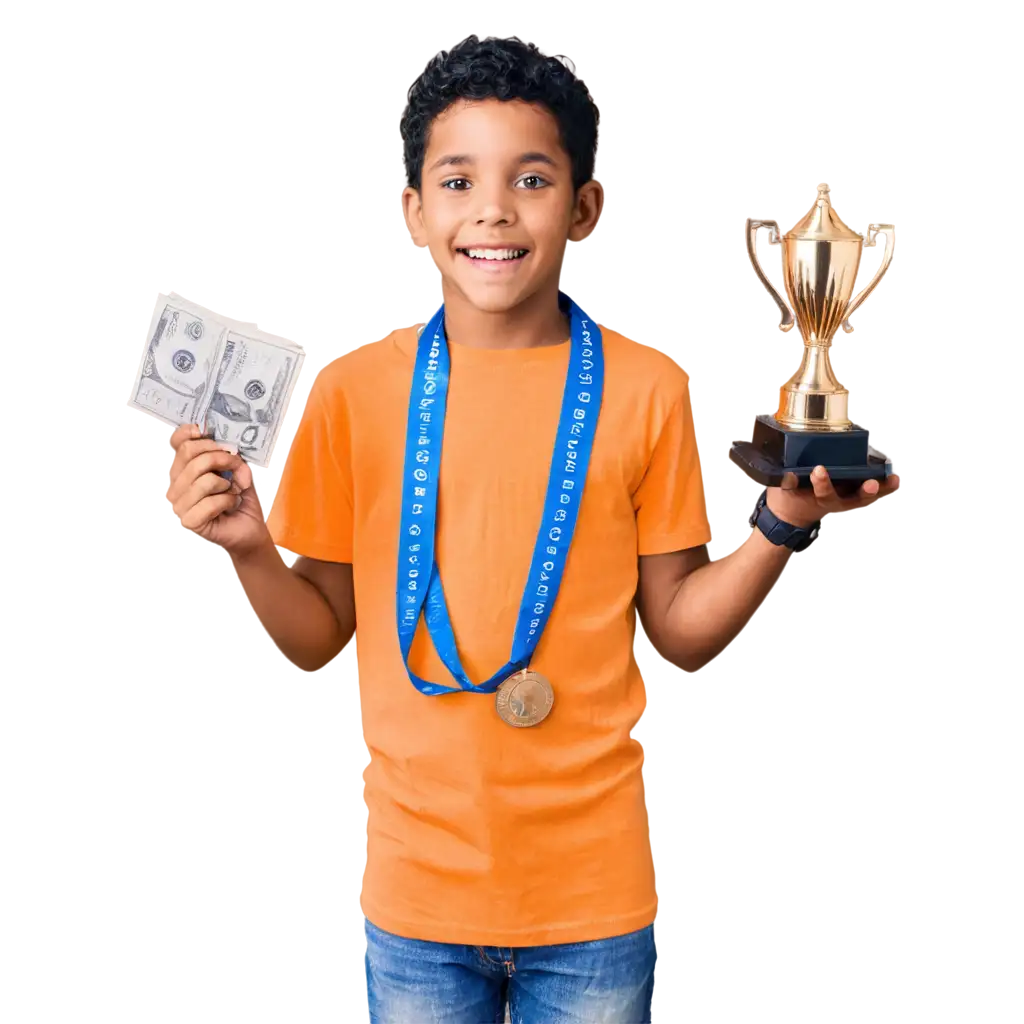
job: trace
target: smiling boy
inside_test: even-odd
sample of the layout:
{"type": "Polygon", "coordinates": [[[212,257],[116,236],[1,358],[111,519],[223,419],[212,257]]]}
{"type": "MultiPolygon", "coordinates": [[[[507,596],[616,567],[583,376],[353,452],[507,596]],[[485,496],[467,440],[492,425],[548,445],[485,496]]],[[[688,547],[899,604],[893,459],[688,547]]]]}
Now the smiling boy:
{"type": "MultiPolygon", "coordinates": [[[[562,63],[519,41],[470,37],[432,60],[410,90],[402,125],[408,186],[401,197],[409,232],[440,270],[443,305],[425,325],[407,326],[332,361],[316,377],[266,523],[246,464],[188,426],[175,431],[169,499],[185,527],[226,548],[255,612],[284,655],[307,671],[324,667],[356,633],[363,727],[371,758],[365,773],[369,849],[360,906],[366,915],[368,993],[372,1020],[459,1023],[503,1020],[507,1002],[515,1024],[649,1021],[656,955],[653,928],[657,902],[641,771],[642,749],[629,735],[645,707],[644,687],[633,653],[636,613],[659,654],[691,673],[712,659],[738,634],[823,514],[868,504],[898,487],[897,477],[840,498],[822,473],[809,489],[769,488],[766,507],[785,525],[789,547],[756,528],[737,551],[713,562],[686,374],[670,357],[595,322],[558,287],[566,242],[587,239],[600,218],[604,192],[593,176],[599,114],[583,83],[562,63]],[[289,569],[274,544],[300,555],[289,569]]],[[[599,312],[600,296],[576,297],[599,312]]]]}

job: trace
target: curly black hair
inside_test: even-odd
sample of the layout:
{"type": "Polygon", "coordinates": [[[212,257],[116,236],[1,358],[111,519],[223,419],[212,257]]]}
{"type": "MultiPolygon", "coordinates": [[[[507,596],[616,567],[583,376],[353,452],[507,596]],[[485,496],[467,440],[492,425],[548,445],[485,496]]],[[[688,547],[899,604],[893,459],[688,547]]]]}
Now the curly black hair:
{"type": "Polygon", "coordinates": [[[509,100],[518,99],[545,106],[558,121],[561,141],[571,160],[574,190],[592,179],[597,145],[599,113],[583,81],[575,75],[575,67],[567,58],[546,56],[533,44],[525,44],[517,37],[480,39],[472,34],[448,51],[442,51],[432,58],[408,91],[408,103],[400,119],[408,186],[421,189],[423,163],[431,124],[437,116],[460,98],[509,100]]]}

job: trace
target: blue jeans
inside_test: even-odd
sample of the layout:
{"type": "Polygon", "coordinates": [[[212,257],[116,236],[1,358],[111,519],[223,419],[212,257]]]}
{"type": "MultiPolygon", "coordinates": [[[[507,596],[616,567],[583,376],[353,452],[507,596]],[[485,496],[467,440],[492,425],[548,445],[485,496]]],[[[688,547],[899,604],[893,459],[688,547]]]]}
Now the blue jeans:
{"type": "Polygon", "coordinates": [[[408,939],[380,929],[367,920],[365,926],[367,940],[366,969],[371,1024],[501,1024],[508,1019],[513,1024],[649,1024],[656,957],[653,924],[628,934],[587,942],[517,947],[476,946],[408,939]]]}

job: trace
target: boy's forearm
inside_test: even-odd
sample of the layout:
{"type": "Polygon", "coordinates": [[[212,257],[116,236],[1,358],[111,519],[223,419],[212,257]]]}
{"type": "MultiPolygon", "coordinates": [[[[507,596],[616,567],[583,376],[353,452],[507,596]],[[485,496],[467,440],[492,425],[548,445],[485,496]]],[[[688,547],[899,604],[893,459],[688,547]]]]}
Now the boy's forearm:
{"type": "Polygon", "coordinates": [[[748,540],[730,555],[696,568],[685,577],[666,613],[666,632],[673,638],[669,660],[688,671],[695,671],[713,659],[738,635],[774,585],[793,552],[788,547],[771,544],[758,529],[753,529],[748,540]]]}
{"type": "Polygon", "coordinates": [[[242,555],[231,554],[231,559],[243,588],[258,618],[275,643],[290,661],[306,671],[314,671],[326,664],[343,648],[351,637],[345,635],[328,601],[315,585],[289,568],[268,535],[267,543],[255,550],[242,555]]]}

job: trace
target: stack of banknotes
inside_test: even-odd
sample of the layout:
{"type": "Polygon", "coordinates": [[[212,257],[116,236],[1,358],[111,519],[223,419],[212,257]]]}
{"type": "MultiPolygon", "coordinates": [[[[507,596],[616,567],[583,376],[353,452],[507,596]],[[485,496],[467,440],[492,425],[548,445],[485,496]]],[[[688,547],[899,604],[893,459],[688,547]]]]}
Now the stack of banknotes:
{"type": "Polygon", "coordinates": [[[159,294],[128,404],[172,424],[197,423],[206,434],[255,465],[267,467],[305,355],[300,345],[258,329],[256,324],[237,321],[214,312],[173,293],[159,294]]]}

